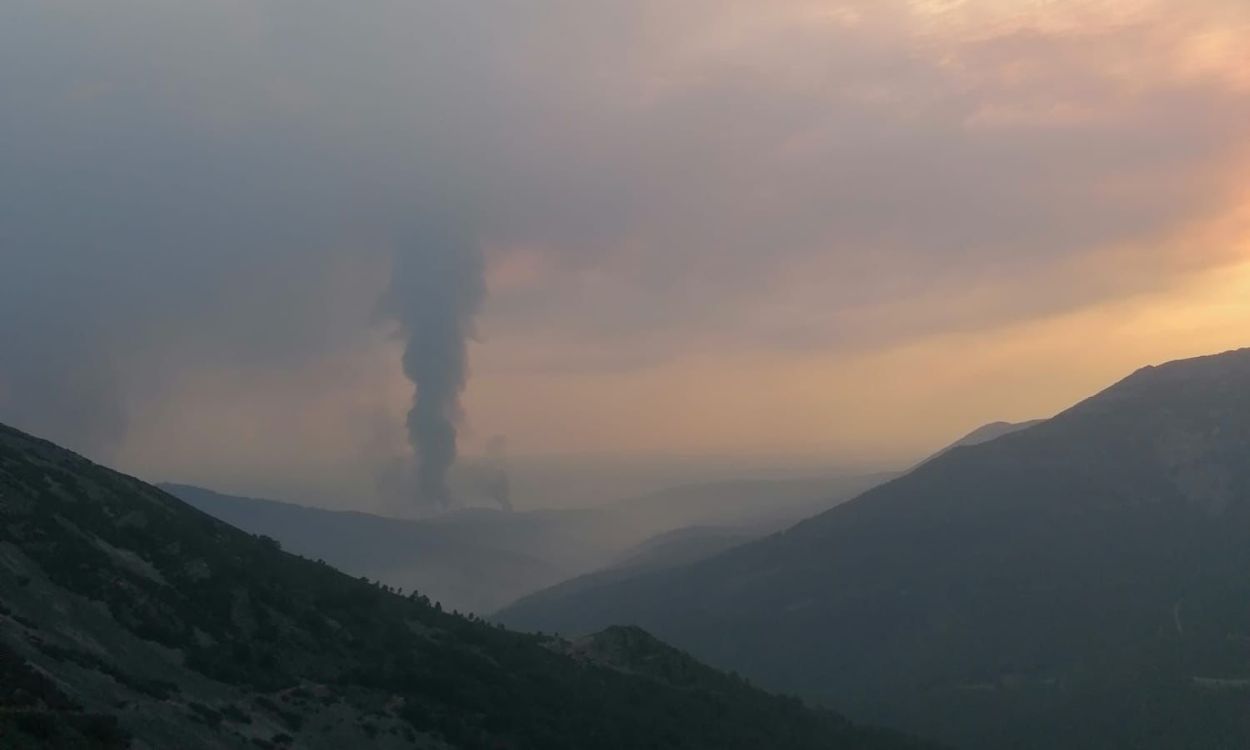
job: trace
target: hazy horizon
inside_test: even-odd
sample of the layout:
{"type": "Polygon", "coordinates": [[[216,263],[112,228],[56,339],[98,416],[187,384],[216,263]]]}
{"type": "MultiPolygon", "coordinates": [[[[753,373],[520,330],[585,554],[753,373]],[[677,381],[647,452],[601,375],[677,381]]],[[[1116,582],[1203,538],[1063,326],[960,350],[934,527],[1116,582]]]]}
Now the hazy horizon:
{"type": "Polygon", "coordinates": [[[0,747],[544,750],[1061,750],[1250,747],[1250,0],[3,0],[0,4],[0,747]]]}
{"type": "Polygon", "coordinates": [[[400,496],[437,506],[457,438],[462,455],[479,456],[501,435],[513,456],[683,456],[748,465],[905,465],[983,423],[1051,415],[1146,364],[1239,347],[1250,320],[1250,205],[1243,178],[1250,153],[1250,70],[1241,46],[1250,28],[1250,6],[1231,0],[1071,0],[1023,5],[1005,0],[685,3],[532,0],[496,4],[168,3],[12,2],[0,12],[0,136],[5,141],[0,302],[0,419],[142,476],[376,509],[400,496]],[[415,383],[428,399],[411,413],[415,383]]]}
{"type": "MultiPolygon", "coordinates": [[[[583,455],[509,456],[513,503],[517,512],[595,508],[644,497],[665,490],[720,482],[802,480],[876,475],[904,470],[929,453],[895,463],[826,460],[820,457],[767,457],[624,455],[583,455]]],[[[399,517],[428,516],[428,508],[406,507],[402,498],[380,498],[357,495],[357,489],[373,481],[372,475],[344,475],[328,483],[322,479],[304,484],[296,477],[269,478],[266,473],[259,476],[235,475],[225,477],[210,469],[189,465],[182,476],[144,476],[149,482],[187,484],[230,495],[259,498],[333,510],[354,510],[399,517]]],[[[473,488],[474,473],[483,463],[482,455],[465,455],[452,473],[452,485],[458,494],[455,509],[496,507],[473,488]]]]}

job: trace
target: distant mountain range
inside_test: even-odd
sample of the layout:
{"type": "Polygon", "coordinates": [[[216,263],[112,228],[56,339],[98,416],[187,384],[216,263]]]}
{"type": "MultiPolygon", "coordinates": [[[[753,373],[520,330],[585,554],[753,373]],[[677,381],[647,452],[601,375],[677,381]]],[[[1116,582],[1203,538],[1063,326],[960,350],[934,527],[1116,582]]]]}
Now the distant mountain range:
{"type": "Polygon", "coordinates": [[[856,718],[887,722],[971,748],[1250,748],[1250,417],[1250,350],[1150,367],[1052,419],[951,450],[899,478],[783,532],[686,566],[637,572],[541,592],[501,612],[497,619],[513,627],[568,633],[590,632],[608,623],[640,625],[717,666],[736,669],[772,688],[791,690],[844,707],[856,718]]]}
{"type": "Polygon", "coordinates": [[[508,514],[487,510],[472,511],[437,521],[404,520],[354,512],[331,511],[260,499],[234,497],[191,486],[164,484],[159,487],[200,510],[248,532],[267,535],[279,541],[285,549],[312,559],[320,559],[353,575],[362,576],[408,590],[420,590],[450,610],[485,613],[518,596],[566,578],[570,571],[598,564],[603,555],[589,546],[590,529],[578,527],[594,521],[577,512],[554,512],[547,514],[508,514]]]}
{"type": "MultiPolygon", "coordinates": [[[[700,561],[777,532],[793,524],[803,510],[817,512],[833,507],[849,498],[844,493],[813,503],[807,496],[815,496],[824,485],[816,482],[786,482],[740,482],[733,485],[735,489],[750,487],[755,493],[752,498],[776,496],[777,506],[771,516],[750,515],[735,518],[730,512],[722,515],[740,521],[739,525],[691,525],[658,534],[628,550],[611,563],[592,572],[575,577],[534,594],[545,598],[566,596],[574,591],[602,585],[610,581],[626,579],[644,571],[656,572],[700,561]]],[[[1020,423],[994,422],[977,429],[926,460],[931,460],[957,447],[979,444],[1039,424],[1041,420],[1020,423]]],[[[661,503],[673,497],[678,508],[691,499],[697,501],[705,495],[710,502],[703,515],[716,517],[715,497],[720,485],[710,484],[677,488],[650,496],[647,501],[661,503]]],[[[874,486],[894,478],[894,473],[863,476],[866,485],[874,486]]]]}
{"type": "Polygon", "coordinates": [[[1021,431],[1040,424],[1046,420],[1039,419],[1016,423],[1003,421],[992,422],[978,428],[941,450],[926,459],[921,463],[926,463],[957,448],[979,445],[1013,433],[1021,431]]]}
{"type": "Polygon", "coordinates": [[[732,676],[714,671],[634,628],[616,628],[571,641],[512,633],[477,619],[451,615],[418,594],[405,595],[282,551],[275,539],[247,534],[190,507],[165,492],[17,431],[0,425],[0,747],[9,748],[402,748],[484,750],[551,750],[673,748],[717,750],[902,750],[925,745],[890,732],[861,728],[828,711],[808,709],[795,699],[769,695],[732,676]]]}
{"type": "Polygon", "coordinates": [[[691,561],[784,527],[849,498],[890,477],[878,475],[808,479],[724,481],[683,486],[597,508],[510,513],[484,509],[466,510],[424,520],[404,520],[354,512],[331,511],[269,500],[231,496],[192,486],[162,483],[161,488],[206,513],[249,532],[271,536],[289,550],[313,559],[321,559],[347,572],[410,590],[419,590],[450,609],[485,614],[545,587],[606,567],[691,561]]]}

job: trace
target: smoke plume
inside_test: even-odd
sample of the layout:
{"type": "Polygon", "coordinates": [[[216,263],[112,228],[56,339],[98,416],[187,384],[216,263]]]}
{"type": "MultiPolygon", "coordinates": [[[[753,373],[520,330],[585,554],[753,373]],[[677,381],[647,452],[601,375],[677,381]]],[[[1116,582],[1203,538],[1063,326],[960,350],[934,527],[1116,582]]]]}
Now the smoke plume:
{"type": "Polygon", "coordinates": [[[390,312],[398,321],[407,345],[402,359],[405,373],[415,386],[414,403],[407,417],[408,438],[416,453],[418,502],[445,507],[451,502],[447,476],[457,457],[457,432],[461,418],[460,397],[467,380],[467,344],[485,294],[483,257],[475,238],[459,222],[441,221],[428,224],[396,252],[388,298],[390,312]]]}
{"type": "Polygon", "coordinates": [[[511,499],[511,487],[507,464],[506,438],[502,436],[495,436],[488,442],[486,450],[486,468],[487,472],[485,489],[488,497],[499,505],[500,509],[507,512],[513,511],[511,499]]]}

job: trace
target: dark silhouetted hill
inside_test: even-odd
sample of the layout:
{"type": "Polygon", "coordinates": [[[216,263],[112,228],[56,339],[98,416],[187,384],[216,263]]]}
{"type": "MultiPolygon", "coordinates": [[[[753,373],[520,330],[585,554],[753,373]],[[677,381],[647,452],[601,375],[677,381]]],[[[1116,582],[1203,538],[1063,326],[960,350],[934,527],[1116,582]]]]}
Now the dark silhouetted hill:
{"type": "Polygon", "coordinates": [[[574,634],[613,624],[637,624],[712,664],[740,671],[772,688],[791,690],[846,708],[852,717],[884,722],[980,748],[1236,748],[1250,746],[1250,421],[1250,350],[1145,368],[1115,386],[1048,421],[980,444],[955,448],[900,478],[777,535],[677,569],[635,573],[600,585],[534,595],[498,615],[508,625],[574,634]]]}
{"type": "Polygon", "coordinates": [[[542,750],[672,748],[732,749],[907,748],[921,745],[890,733],[860,729],[834,714],[761,692],[742,680],[716,672],[636,631],[613,631],[575,642],[513,633],[475,619],[448,613],[416,594],[406,596],[283,551],[274,539],[241,532],[138,480],[106,469],[48,443],[0,425],[0,746],[7,748],[438,748],[542,750]]]}

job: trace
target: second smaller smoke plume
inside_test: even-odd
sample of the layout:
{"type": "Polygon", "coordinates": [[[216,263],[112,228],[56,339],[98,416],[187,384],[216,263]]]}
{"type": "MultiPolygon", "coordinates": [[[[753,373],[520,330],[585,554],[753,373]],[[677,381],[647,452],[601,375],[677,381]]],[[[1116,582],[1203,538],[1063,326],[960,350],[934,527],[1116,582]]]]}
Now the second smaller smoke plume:
{"type": "Polygon", "coordinates": [[[486,450],[486,471],[485,488],[487,496],[499,505],[502,510],[509,512],[513,511],[510,482],[507,464],[506,438],[502,436],[495,436],[488,442],[486,450]]]}

